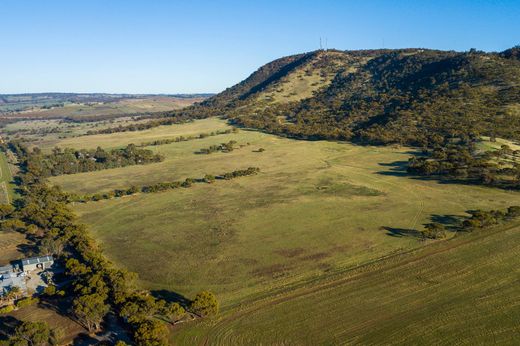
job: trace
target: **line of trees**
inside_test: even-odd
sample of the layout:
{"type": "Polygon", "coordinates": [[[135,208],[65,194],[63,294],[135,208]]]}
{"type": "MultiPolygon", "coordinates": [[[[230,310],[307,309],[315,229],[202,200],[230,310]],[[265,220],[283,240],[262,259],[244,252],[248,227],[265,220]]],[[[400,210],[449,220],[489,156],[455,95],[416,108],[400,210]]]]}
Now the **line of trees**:
{"type": "MultiPolygon", "coordinates": [[[[78,150],[70,148],[54,148],[50,154],[44,154],[37,146],[27,153],[32,159],[26,161],[31,165],[30,170],[39,174],[45,177],[94,171],[127,166],[132,165],[140,165],[159,162],[165,160],[163,156],[150,150],[137,148],[134,144],[129,144],[126,148],[119,149],[105,150],[99,147],[96,149],[84,149],[78,150]]],[[[10,147],[18,156],[22,153],[21,142],[11,142],[10,147]]]]}
{"type": "MultiPolygon", "coordinates": [[[[206,118],[205,114],[197,116],[190,114],[190,115],[179,112],[160,112],[158,113],[154,113],[154,115],[157,119],[152,120],[145,122],[136,123],[123,126],[123,125],[118,126],[104,129],[96,130],[89,130],[86,135],[103,134],[108,134],[120,132],[131,132],[147,130],[152,128],[161,126],[165,125],[169,125],[185,123],[193,121],[195,119],[202,118],[206,118]]],[[[146,119],[150,116],[145,116],[141,119],[146,119]]]]}
{"type": "MultiPolygon", "coordinates": [[[[460,224],[454,228],[459,231],[469,232],[494,226],[504,222],[509,222],[520,217],[520,206],[511,206],[504,210],[491,210],[487,211],[481,210],[473,210],[468,212],[471,216],[464,219],[460,224]]],[[[442,239],[446,237],[447,231],[446,227],[443,224],[436,222],[425,224],[425,228],[422,232],[423,238],[430,239],[442,239]]]]}
{"type": "Polygon", "coordinates": [[[205,138],[212,136],[215,136],[225,134],[235,133],[238,131],[235,127],[234,129],[219,130],[208,133],[201,133],[197,135],[189,136],[180,136],[173,138],[156,140],[147,142],[143,142],[136,146],[140,147],[155,146],[168,144],[205,138]]]}
{"type": "MultiPolygon", "coordinates": [[[[82,196],[75,194],[69,194],[67,197],[67,201],[72,202],[81,202],[96,201],[115,198],[132,195],[138,193],[152,193],[181,188],[188,188],[197,183],[205,183],[210,184],[218,180],[229,180],[240,177],[255,175],[260,172],[260,168],[256,167],[249,167],[248,169],[236,170],[219,175],[206,174],[203,178],[187,178],[183,181],[163,182],[150,185],[145,185],[140,187],[132,186],[126,189],[117,189],[105,193],[87,194],[82,196]]],[[[0,209],[0,217],[1,215],[1,207],[0,209]]]]}
{"type": "MultiPolygon", "coordinates": [[[[56,298],[71,301],[70,315],[91,332],[99,329],[104,318],[110,310],[127,322],[133,334],[134,341],[140,345],[166,345],[168,332],[162,319],[174,324],[186,310],[197,316],[208,316],[199,313],[201,309],[201,298],[183,306],[154,298],[149,292],[136,289],[136,275],[125,270],[117,269],[104,256],[96,243],[87,233],[86,226],[80,223],[67,205],[67,195],[63,193],[59,187],[47,185],[45,177],[35,161],[40,158],[23,145],[18,145],[17,152],[22,172],[19,178],[21,198],[17,201],[15,210],[9,211],[0,224],[0,229],[13,230],[27,234],[37,245],[40,253],[49,254],[48,249],[44,247],[44,239],[59,245],[60,250],[56,253],[56,261],[64,266],[66,275],[69,279],[56,298]]],[[[204,299],[209,316],[218,312],[218,303],[213,293],[201,292],[204,297],[208,296],[212,299],[204,299]]]]}
{"type": "Polygon", "coordinates": [[[217,152],[222,152],[227,153],[231,152],[235,149],[234,147],[237,143],[236,141],[232,140],[226,143],[222,143],[219,145],[211,145],[211,146],[207,148],[203,148],[198,151],[198,153],[203,154],[209,154],[217,152]]]}

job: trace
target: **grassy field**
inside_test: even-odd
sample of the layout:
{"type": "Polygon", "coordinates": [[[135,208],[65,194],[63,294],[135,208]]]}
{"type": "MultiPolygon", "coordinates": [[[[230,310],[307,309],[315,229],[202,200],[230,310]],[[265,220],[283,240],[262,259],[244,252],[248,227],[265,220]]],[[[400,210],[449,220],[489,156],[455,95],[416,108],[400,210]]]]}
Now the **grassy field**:
{"type": "MultiPolygon", "coordinates": [[[[520,194],[494,189],[472,186],[442,184],[432,180],[414,179],[404,175],[403,166],[410,154],[408,148],[365,147],[325,141],[298,141],[256,132],[243,130],[238,133],[154,147],[168,158],[162,163],[52,178],[52,182],[64,186],[67,191],[88,192],[201,176],[207,173],[216,174],[257,165],[262,171],[259,175],[154,194],[142,194],[124,198],[76,205],[76,210],[105,248],[107,256],[117,264],[139,273],[143,286],[155,290],[169,290],[190,296],[202,289],[210,289],[218,294],[225,310],[235,307],[244,299],[265,296],[275,290],[353,267],[379,257],[429,244],[413,236],[415,230],[421,230],[423,224],[432,220],[448,224],[472,209],[504,208],[518,202],[520,194]],[[230,153],[198,155],[195,150],[230,140],[246,145],[230,153]],[[263,147],[265,152],[254,152],[263,147]]],[[[215,124],[226,125],[218,120],[211,119],[191,124],[169,127],[169,135],[175,136],[186,131],[186,126],[195,126],[206,131],[215,124]]],[[[110,136],[100,143],[110,143],[110,136]]]]}
{"type": "Polygon", "coordinates": [[[116,119],[94,122],[76,123],[66,122],[62,120],[53,119],[20,121],[6,125],[1,131],[2,136],[6,139],[23,139],[31,142],[31,145],[37,145],[43,148],[50,148],[54,147],[56,143],[66,138],[75,137],[84,135],[89,131],[93,131],[132,124],[136,124],[149,121],[145,119],[141,120],[135,120],[131,117],[122,117],[116,119]]]}
{"type": "Polygon", "coordinates": [[[43,150],[50,151],[54,146],[63,147],[72,147],[77,149],[102,147],[106,149],[123,147],[131,143],[138,144],[158,139],[167,139],[182,135],[185,136],[225,129],[230,127],[224,121],[213,118],[205,120],[176,125],[172,125],[155,127],[148,130],[131,132],[124,132],[76,137],[67,138],[41,143],[39,145],[43,150]]]}
{"type": "Polygon", "coordinates": [[[0,231],[0,266],[7,265],[11,261],[23,258],[25,257],[23,251],[20,249],[28,243],[23,234],[16,232],[12,232],[0,231]]]}
{"type": "Polygon", "coordinates": [[[484,231],[478,234],[465,234],[444,242],[440,242],[411,253],[384,260],[362,268],[258,302],[222,314],[219,319],[184,325],[173,329],[173,343],[179,345],[209,344],[214,345],[242,345],[253,344],[298,345],[302,344],[323,345],[357,344],[362,345],[488,345],[492,344],[515,345],[520,344],[520,313],[518,283],[520,272],[518,265],[520,250],[520,226],[484,231]]]}
{"type": "Polygon", "coordinates": [[[0,152],[0,203],[8,204],[12,201],[14,194],[14,190],[15,186],[13,182],[13,178],[9,164],[8,164],[6,156],[4,152],[0,152]]]}

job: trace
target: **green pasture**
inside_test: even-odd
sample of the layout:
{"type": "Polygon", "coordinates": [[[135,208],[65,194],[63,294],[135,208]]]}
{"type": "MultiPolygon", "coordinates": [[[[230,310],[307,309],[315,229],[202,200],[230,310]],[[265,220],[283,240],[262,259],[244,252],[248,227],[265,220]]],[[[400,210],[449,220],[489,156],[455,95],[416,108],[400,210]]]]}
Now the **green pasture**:
{"type": "Polygon", "coordinates": [[[12,177],[11,167],[7,161],[6,155],[4,152],[0,152],[0,203],[6,204],[11,203],[15,195],[15,185],[13,181],[13,175],[12,177]]]}
{"type": "Polygon", "coordinates": [[[178,345],[206,344],[211,345],[251,345],[255,344],[276,345],[481,345],[516,345],[520,343],[520,316],[518,282],[520,271],[518,264],[520,253],[520,227],[505,227],[471,235],[465,234],[450,240],[434,244],[412,253],[385,260],[320,282],[314,285],[307,285],[291,291],[223,313],[216,319],[180,325],[172,330],[172,343],[178,345]]]}
{"type": "Polygon", "coordinates": [[[179,136],[184,136],[195,135],[204,132],[210,132],[230,128],[225,122],[216,118],[197,121],[176,125],[171,125],[155,127],[147,130],[130,132],[120,132],[108,134],[103,134],[66,138],[39,144],[43,150],[49,150],[56,146],[61,147],[70,147],[78,149],[82,149],[95,148],[99,146],[108,149],[123,147],[131,143],[138,144],[155,140],[173,138],[179,136]]]}
{"type": "MultiPolygon", "coordinates": [[[[217,294],[225,310],[235,307],[245,300],[268,296],[276,290],[353,267],[379,257],[430,244],[419,239],[416,234],[426,222],[436,221],[451,225],[469,209],[505,208],[520,201],[520,194],[491,188],[440,183],[434,180],[414,179],[403,173],[411,148],[365,147],[326,141],[297,141],[252,131],[242,130],[238,133],[149,148],[165,154],[166,160],[161,163],[51,178],[52,183],[62,185],[68,191],[92,193],[116,188],[202,176],[207,173],[214,174],[255,166],[262,170],[259,175],[152,194],[140,194],[123,198],[75,205],[75,209],[105,249],[105,254],[118,265],[139,273],[142,285],[153,290],[173,291],[190,297],[202,289],[210,289],[217,294]],[[237,149],[230,153],[194,154],[201,148],[231,140],[237,141],[237,149]]],[[[203,127],[211,122],[225,126],[222,122],[212,119],[193,123],[203,127]]],[[[179,128],[189,125],[171,126],[169,135],[176,136],[179,128]]]]}

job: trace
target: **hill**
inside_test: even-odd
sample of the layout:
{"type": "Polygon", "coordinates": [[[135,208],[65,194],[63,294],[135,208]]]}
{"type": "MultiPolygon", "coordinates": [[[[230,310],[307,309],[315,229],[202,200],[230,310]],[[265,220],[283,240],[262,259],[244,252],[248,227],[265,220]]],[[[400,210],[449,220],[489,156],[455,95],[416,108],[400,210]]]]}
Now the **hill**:
{"type": "Polygon", "coordinates": [[[462,52],[415,49],[351,51],[323,50],[281,58],[263,66],[242,82],[186,110],[191,114],[220,115],[224,114],[237,125],[262,129],[269,132],[307,139],[340,139],[376,144],[397,143],[429,147],[444,143],[449,139],[469,139],[484,135],[520,139],[520,73],[519,48],[515,47],[500,53],[487,53],[474,50],[462,52]]]}

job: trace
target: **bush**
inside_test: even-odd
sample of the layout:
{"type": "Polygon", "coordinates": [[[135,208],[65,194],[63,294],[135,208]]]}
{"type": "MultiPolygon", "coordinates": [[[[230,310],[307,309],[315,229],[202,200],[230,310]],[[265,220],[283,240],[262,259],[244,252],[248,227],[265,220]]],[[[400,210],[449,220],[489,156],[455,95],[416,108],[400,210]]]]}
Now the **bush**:
{"type": "Polygon", "coordinates": [[[36,298],[29,297],[25,298],[18,300],[15,304],[17,308],[21,308],[35,304],[39,302],[39,299],[37,298],[36,298]]]}
{"type": "Polygon", "coordinates": [[[215,177],[213,175],[207,174],[203,178],[206,183],[213,183],[215,181],[215,177]]]}
{"type": "Polygon", "coordinates": [[[44,292],[45,295],[49,296],[53,296],[57,293],[57,289],[56,286],[52,285],[48,285],[50,286],[45,287],[44,292]]]}
{"type": "Polygon", "coordinates": [[[214,294],[208,291],[202,291],[195,296],[195,298],[191,304],[190,310],[200,316],[205,316],[214,315],[218,314],[219,304],[214,294]]]}
{"type": "Polygon", "coordinates": [[[510,206],[507,210],[507,216],[513,218],[520,217],[520,206],[510,206]]]}
{"type": "Polygon", "coordinates": [[[12,305],[6,305],[8,306],[1,307],[0,310],[0,314],[6,314],[12,312],[14,310],[14,306],[12,305]]]}
{"type": "Polygon", "coordinates": [[[425,238],[432,239],[440,239],[445,238],[446,234],[446,230],[444,226],[444,225],[437,223],[432,223],[425,225],[425,230],[423,231],[423,235],[425,238]]]}

